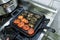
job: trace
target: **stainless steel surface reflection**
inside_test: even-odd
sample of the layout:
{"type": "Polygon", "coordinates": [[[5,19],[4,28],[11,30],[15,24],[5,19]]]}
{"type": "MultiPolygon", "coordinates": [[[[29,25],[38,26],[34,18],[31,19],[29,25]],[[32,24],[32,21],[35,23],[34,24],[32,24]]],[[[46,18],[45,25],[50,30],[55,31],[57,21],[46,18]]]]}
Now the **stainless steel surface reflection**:
{"type": "Polygon", "coordinates": [[[9,2],[11,0],[0,0],[0,4],[3,4],[9,2]]]}

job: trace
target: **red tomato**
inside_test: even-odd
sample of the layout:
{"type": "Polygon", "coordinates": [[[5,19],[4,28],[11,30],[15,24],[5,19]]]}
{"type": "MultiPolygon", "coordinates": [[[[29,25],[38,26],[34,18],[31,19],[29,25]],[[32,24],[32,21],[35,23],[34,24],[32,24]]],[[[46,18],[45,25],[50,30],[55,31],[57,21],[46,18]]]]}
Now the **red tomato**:
{"type": "Polygon", "coordinates": [[[21,20],[18,19],[14,20],[15,25],[16,24],[19,24],[21,22],[19,21],[21,20]]]}
{"type": "Polygon", "coordinates": [[[32,28],[31,27],[28,31],[29,36],[30,35],[33,35],[34,33],[34,29],[32,28]]]}
{"type": "Polygon", "coordinates": [[[17,26],[20,28],[22,28],[24,25],[23,21],[22,23],[21,21],[17,26]]]}
{"type": "Polygon", "coordinates": [[[17,18],[22,20],[23,18],[23,16],[17,16],[19,17],[17,18]]]}
{"type": "Polygon", "coordinates": [[[22,20],[22,22],[27,23],[28,23],[28,19],[27,21],[24,17],[22,20]]]}
{"type": "Polygon", "coordinates": [[[29,30],[31,28],[27,25],[24,25],[23,28],[25,30],[29,30]]]}

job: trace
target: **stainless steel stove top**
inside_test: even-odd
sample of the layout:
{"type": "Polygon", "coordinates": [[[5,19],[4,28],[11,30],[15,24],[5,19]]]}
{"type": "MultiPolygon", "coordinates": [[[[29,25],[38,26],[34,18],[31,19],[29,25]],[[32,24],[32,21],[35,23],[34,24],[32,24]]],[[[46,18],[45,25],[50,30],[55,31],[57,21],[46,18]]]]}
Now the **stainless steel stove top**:
{"type": "MultiPolygon", "coordinates": [[[[17,31],[9,25],[9,26],[6,27],[1,31],[2,33],[5,37],[9,35],[11,35],[9,37],[13,40],[37,40],[38,39],[40,35],[43,31],[42,29],[39,29],[37,33],[32,37],[29,38],[24,35],[21,33],[17,31]],[[14,36],[11,36],[12,35],[14,36]],[[16,35],[16,36],[15,37],[15,35],[16,35]],[[12,39],[12,37],[13,37],[13,38],[12,39]]],[[[50,21],[48,20],[47,19],[44,23],[44,24],[41,25],[41,26],[45,24],[48,25],[46,24],[50,21]]],[[[1,35],[1,34],[0,33],[0,35],[1,35]]]]}
{"type": "MultiPolygon", "coordinates": [[[[45,31],[44,29],[43,31],[41,32],[41,30],[39,30],[39,32],[32,38],[23,37],[24,38],[24,40],[41,40],[44,35],[44,32],[43,31],[45,31]]],[[[46,16],[47,19],[50,19],[49,23],[47,23],[47,26],[50,26],[53,21],[56,14],[56,13],[50,12],[50,13],[44,14],[46,16]]],[[[44,7],[43,7],[44,8],[44,7]]],[[[56,11],[55,12],[56,12],[56,11]]],[[[47,31],[47,30],[46,31],[47,31]]]]}

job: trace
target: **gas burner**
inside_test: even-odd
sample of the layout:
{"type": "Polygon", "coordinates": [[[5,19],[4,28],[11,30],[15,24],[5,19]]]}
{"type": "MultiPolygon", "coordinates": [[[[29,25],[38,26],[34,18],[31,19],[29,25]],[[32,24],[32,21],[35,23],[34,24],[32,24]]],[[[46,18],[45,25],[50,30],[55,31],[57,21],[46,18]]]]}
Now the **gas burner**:
{"type": "Polygon", "coordinates": [[[12,17],[11,14],[6,15],[0,16],[0,26],[1,26],[5,23],[12,17]]]}

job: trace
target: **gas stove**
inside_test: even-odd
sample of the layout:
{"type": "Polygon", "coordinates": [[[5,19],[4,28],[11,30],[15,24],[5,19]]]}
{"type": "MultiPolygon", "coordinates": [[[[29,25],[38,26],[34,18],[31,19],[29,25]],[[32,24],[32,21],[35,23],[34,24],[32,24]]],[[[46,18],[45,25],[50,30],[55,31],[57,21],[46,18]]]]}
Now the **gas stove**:
{"type": "MultiPolygon", "coordinates": [[[[10,26],[6,26],[1,32],[4,36],[5,37],[7,38],[8,36],[10,39],[11,40],[37,40],[40,35],[43,31],[42,29],[39,29],[37,33],[32,37],[27,37],[21,33],[17,31],[9,25],[10,26]]],[[[43,22],[41,26],[45,24],[46,24],[46,26],[49,21],[47,18],[46,21],[43,22]]]]}
{"type": "MultiPolygon", "coordinates": [[[[11,25],[7,25],[9,26],[4,27],[4,29],[2,29],[2,31],[0,33],[4,34],[3,35],[3,38],[2,39],[4,38],[5,40],[7,37],[12,38],[9,40],[37,40],[40,35],[43,31],[42,29],[39,29],[37,33],[32,37],[27,37],[21,33],[17,31],[13,28],[12,29],[11,25]],[[11,33],[10,34],[10,32],[11,32],[11,33]]],[[[3,18],[3,21],[2,21],[0,26],[2,26],[13,17],[12,16],[10,13],[9,16],[5,18],[3,18]]],[[[49,21],[48,19],[45,19],[45,22],[44,20],[41,26],[45,24],[47,25],[49,21]]],[[[18,7],[17,9],[19,9],[18,7]]],[[[21,10],[20,9],[20,11],[21,11],[21,10]]],[[[2,36],[1,34],[0,35],[2,36]]]]}
{"type": "MultiPolygon", "coordinates": [[[[3,34],[3,38],[1,39],[5,38],[6,39],[8,37],[12,39],[10,40],[41,40],[40,37],[41,39],[44,35],[44,30],[40,29],[38,31],[34,36],[29,38],[30,37],[27,37],[21,33],[16,31],[16,30],[12,28],[13,30],[14,31],[10,31],[9,27],[10,28],[9,26],[11,25],[7,26],[0,32],[3,34]],[[9,35],[9,32],[13,32],[11,33],[9,35]],[[7,27],[8,27],[8,28],[7,29],[7,27]],[[5,30],[6,30],[6,31],[5,32],[5,30]],[[9,31],[8,32],[8,30],[9,30],[9,31]]],[[[48,26],[50,26],[56,14],[57,13],[52,13],[52,12],[48,14],[44,14],[46,17],[47,18],[45,22],[44,21],[43,26],[45,24],[48,26]],[[48,20],[47,19],[50,19],[50,21],[48,20]],[[51,14],[51,15],[50,16],[50,14],[51,14]],[[49,25],[47,25],[47,24],[48,24],[49,25]]],[[[11,14],[10,16],[3,19],[4,21],[1,22],[1,26],[2,26],[13,17],[12,16],[11,14]]],[[[1,34],[0,33],[0,35],[1,35],[1,34]]]]}

